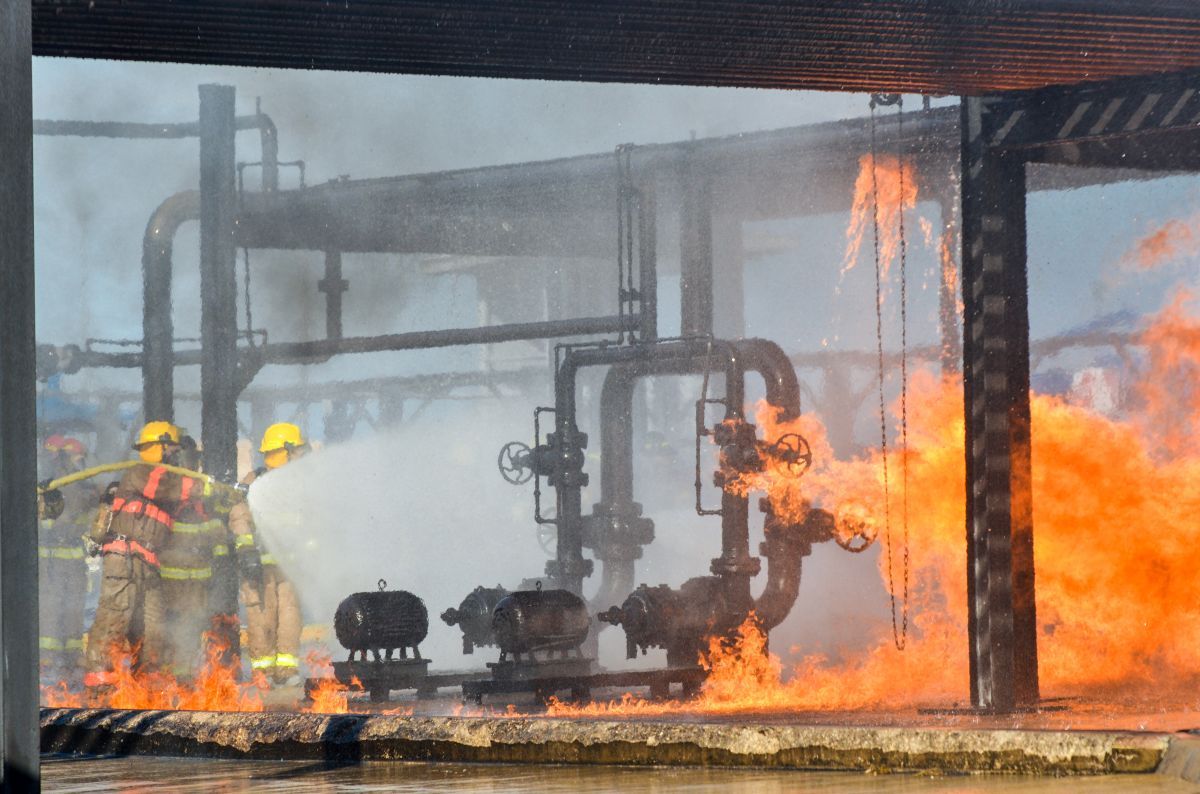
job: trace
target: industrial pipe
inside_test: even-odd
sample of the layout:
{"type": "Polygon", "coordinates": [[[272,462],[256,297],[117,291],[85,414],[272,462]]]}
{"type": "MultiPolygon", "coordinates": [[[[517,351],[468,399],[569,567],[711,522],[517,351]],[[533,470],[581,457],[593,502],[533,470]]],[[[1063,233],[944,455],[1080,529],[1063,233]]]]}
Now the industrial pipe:
{"type": "Polygon", "coordinates": [[[174,365],[172,304],[171,299],[173,239],[184,222],[200,219],[200,191],[190,190],[175,194],[161,203],[149,219],[143,238],[143,353],[138,364],[142,367],[144,415],[149,419],[173,421],[174,365]]]}
{"type": "MultiPolygon", "coordinates": [[[[180,139],[200,136],[200,122],[161,123],[58,120],[33,120],[34,135],[118,138],[127,139],[180,139]]],[[[278,188],[278,146],[277,129],[270,116],[260,111],[252,115],[235,117],[236,130],[259,129],[262,158],[262,192],[275,192],[278,188]]]]}

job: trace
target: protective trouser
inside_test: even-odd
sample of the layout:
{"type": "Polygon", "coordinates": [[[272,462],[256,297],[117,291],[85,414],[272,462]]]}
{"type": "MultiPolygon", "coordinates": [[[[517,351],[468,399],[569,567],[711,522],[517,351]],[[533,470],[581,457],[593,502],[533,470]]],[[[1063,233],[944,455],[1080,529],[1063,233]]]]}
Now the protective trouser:
{"type": "Polygon", "coordinates": [[[240,622],[238,616],[238,575],[236,562],[226,543],[214,546],[212,564],[213,578],[209,592],[209,635],[213,643],[222,650],[220,663],[229,667],[240,655],[240,622]]]}
{"type": "Polygon", "coordinates": [[[158,566],[137,553],[111,551],[104,554],[102,565],[102,580],[96,616],[88,635],[85,686],[100,686],[111,683],[112,653],[121,653],[127,643],[137,644],[140,639],[140,651],[133,661],[136,668],[142,670],[154,670],[162,663],[166,648],[166,614],[158,566]]]}
{"type": "Polygon", "coordinates": [[[171,672],[178,678],[190,679],[201,661],[198,657],[203,634],[209,627],[208,601],[211,582],[211,569],[179,569],[189,574],[205,572],[208,576],[172,576],[174,572],[165,565],[162,570],[162,590],[167,616],[167,660],[171,672]]]}
{"type": "Polygon", "coordinates": [[[263,592],[247,581],[241,584],[242,599],[246,609],[248,641],[252,671],[261,671],[281,682],[298,672],[300,639],[302,627],[302,615],[296,591],[293,585],[275,564],[263,565],[263,592]]]}
{"type": "Polygon", "coordinates": [[[64,671],[82,667],[83,655],[84,612],[87,588],[87,572],[82,545],[76,544],[72,546],[39,546],[39,642],[41,663],[45,666],[59,668],[64,671]]]}

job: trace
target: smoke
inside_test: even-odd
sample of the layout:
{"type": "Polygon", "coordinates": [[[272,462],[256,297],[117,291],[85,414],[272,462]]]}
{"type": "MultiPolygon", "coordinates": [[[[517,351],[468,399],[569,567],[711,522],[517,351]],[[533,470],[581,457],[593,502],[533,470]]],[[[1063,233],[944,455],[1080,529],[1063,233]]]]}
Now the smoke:
{"type": "Polygon", "coordinates": [[[445,415],[325,447],[261,478],[250,490],[250,504],[261,539],[297,587],[307,621],[330,626],[338,603],[352,592],[376,590],[378,580],[386,580],[387,589],[405,589],[424,599],[430,614],[430,633],[420,650],[441,669],[481,665],[496,658],[493,650],[482,649],[471,659],[462,659],[459,629],[445,626],[437,616],[479,585],[515,587],[522,578],[542,576],[545,558],[537,543],[528,488],[512,488],[501,479],[495,464],[497,451],[507,440],[528,435],[528,412],[506,404],[482,403],[444,411],[445,415]]]}

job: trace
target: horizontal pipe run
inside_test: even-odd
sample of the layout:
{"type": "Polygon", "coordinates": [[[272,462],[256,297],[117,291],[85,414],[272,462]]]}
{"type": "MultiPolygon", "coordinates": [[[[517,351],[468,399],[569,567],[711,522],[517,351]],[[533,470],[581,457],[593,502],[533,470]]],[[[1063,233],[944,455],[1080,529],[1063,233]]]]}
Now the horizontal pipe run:
{"type": "MultiPolygon", "coordinates": [[[[162,123],[62,120],[43,120],[33,121],[34,135],[55,136],[92,137],[138,139],[180,139],[199,136],[199,122],[162,123]]],[[[265,128],[274,133],[275,125],[265,113],[238,117],[234,120],[237,130],[265,128]]]]}
{"type": "MultiPolygon", "coordinates": [[[[313,359],[324,359],[334,355],[425,349],[602,334],[635,330],[639,321],[638,315],[628,315],[623,318],[613,316],[499,325],[482,327],[421,331],[375,336],[269,344],[253,349],[263,364],[303,363],[313,359]]],[[[142,367],[142,353],[108,353],[88,351],[83,354],[83,366],[126,367],[142,367]]],[[[200,361],[200,350],[176,351],[173,357],[175,366],[197,365],[200,361]]]]}

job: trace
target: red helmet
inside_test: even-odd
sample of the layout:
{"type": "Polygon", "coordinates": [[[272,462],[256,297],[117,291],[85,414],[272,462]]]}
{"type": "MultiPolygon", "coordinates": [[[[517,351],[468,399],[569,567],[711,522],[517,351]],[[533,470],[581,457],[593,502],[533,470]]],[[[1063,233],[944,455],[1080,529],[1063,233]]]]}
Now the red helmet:
{"type": "Polygon", "coordinates": [[[82,456],[86,454],[86,448],[80,440],[72,437],[66,437],[60,434],[54,434],[44,439],[43,448],[50,452],[66,452],[74,456],[82,456]]]}

